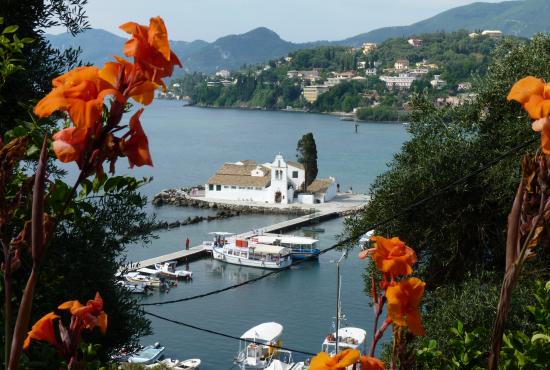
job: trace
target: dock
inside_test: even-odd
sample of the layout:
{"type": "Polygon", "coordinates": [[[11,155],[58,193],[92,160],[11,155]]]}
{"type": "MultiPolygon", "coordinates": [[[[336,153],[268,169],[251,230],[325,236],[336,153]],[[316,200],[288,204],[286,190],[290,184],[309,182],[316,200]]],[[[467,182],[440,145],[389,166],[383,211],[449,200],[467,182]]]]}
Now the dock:
{"type": "MultiPolygon", "coordinates": [[[[321,206],[315,209],[314,213],[309,214],[263,227],[252,230],[236,235],[237,238],[248,238],[252,236],[256,233],[283,233],[302,226],[315,223],[329,219],[339,217],[347,212],[361,208],[366,204],[367,200],[362,201],[348,201],[328,203],[325,207],[321,206]]],[[[203,245],[199,245],[190,248],[189,250],[182,250],[133,263],[127,266],[128,270],[132,271],[140,268],[152,266],[157,263],[161,263],[172,260],[181,261],[187,261],[201,257],[211,252],[203,245]]]]}

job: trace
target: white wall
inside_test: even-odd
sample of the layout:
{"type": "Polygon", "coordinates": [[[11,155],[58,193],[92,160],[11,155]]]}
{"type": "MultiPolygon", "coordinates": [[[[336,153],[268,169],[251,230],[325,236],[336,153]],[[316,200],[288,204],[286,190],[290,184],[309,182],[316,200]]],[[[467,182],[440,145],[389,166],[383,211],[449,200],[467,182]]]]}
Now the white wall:
{"type": "Polygon", "coordinates": [[[302,193],[298,195],[298,202],[302,204],[314,204],[314,195],[312,194],[306,194],[302,193]]]}
{"type": "Polygon", "coordinates": [[[305,180],[305,171],[302,169],[295,167],[290,164],[288,164],[288,178],[294,187],[295,190],[298,190],[305,180]],[[294,171],[298,171],[298,178],[294,178],[293,179],[292,174],[294,171]]]}
{"type": "Polygon", "coordinates": [[[244,187],[244,189],[240,189],[239,186],[235,186],[234,190],[232,186],[226,185],[222,185],[220,190],[216,190],[216,185],[214,185],[214,190],[209,190],[209,186],[210,185],[206,184],[205,189],[205,197],[208,198],[214,199],[233,200],[244,201],[265,202],[272,203],[274,200],[270,198],[270,193],[268,189],[262,188],[258,191],[256,187],[249,189],[249,187],[244,187]]]}

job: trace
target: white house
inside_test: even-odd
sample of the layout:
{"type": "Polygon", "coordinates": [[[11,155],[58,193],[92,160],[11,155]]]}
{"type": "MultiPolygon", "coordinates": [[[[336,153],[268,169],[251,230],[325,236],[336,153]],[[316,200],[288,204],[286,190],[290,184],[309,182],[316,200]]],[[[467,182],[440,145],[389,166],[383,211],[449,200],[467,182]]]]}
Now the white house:
{"type": "Polygon", "coordinates": [[[410,89],[413,82],[417,79],[415,76],[411,76],[405,73],[403,73],[398,76],[382,76],[378,79],[385,82],[388,89],[391,89],[395,87],[401,89],[410,89]]]}
{"type": "Polygon", "coordinates": [[[214,74],[217,76],[226,79],[228,79],[231,75],[230,71],[229,71],[225,69],[221,69],[214,74]]]}
{"type": "MultiPolygon", "coordinates": [[[[248,160],[231,163],[226,163],[205,183],[205,198],[224,200],[247,201],[255,202],[289,204],[301,199],[295,199],[295,191],[301,188],[305,179],[305,171],[303,165],[296,162],[286,161],[281,154],[278,154],[272,163],[259,164],[254,161],[248,160]]],[[[312,202],[324,202],[333,198],[336,193],[336,181],[333,177],[328,179],[316,179],[308,188],[308,192],[313,194],[312,202]]]]}
{"type": "Polygon", "coordinates": [[[406,59],[398,59],[394,64],[395,71],[396,70],[403,70],[408,69],[409,65],[409,61],[406,59]]]}

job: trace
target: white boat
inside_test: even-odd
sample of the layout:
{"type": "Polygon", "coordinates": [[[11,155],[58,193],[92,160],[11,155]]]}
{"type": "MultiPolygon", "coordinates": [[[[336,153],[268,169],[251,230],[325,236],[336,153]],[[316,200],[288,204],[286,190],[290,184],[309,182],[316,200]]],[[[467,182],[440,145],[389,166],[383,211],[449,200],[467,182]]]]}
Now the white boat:
{"type": "Polygon", "coordinates": [[[241,336],[241,340],[239,344],[239,352],[234,362],[239,365],[243,369],[266,369],[272,362],[278,351],[274,346],[278,346],[279,341],[283,330],[283,326],[274,322],[266,322],[258,325],[248,330],[241,336]]]}
{"type": "Polygon", "coordinates": [[[146,294],[148,293],[147,286],[143,283],[134,283],[127,281],[120,280],[116,282],[130,292],[136,294],[146,294]]]}
{"type": "Polygon", "coordinates": [[[130,272],[123,276],[125,276],[126,280],[132,283],[142,283],[149,287],[158,288],[162,285],[160,279],[154,277],[146,276],[138,272],[130,272]]]}
{"type": "Polygon", "coordinates": [[[251,236],[251,241],[263,244],[282,246],[290,249],[292,259],[300,259],[316,257],[320,254],[320,250],[316,246],[317,241],[316,239],[304,236],[268,234],[251,236]]]}
{"type": "Polygon", "coordinates": [[[366,331],[360,328],[354,327],[346,327],[338,329],[338,336],[335,332],[328,335],[325,339],[322,345],[322,351],[327,353],[332,356],[336,353],[336,342],[338,337],[338,352],[348,349],[357,349],[364,353],[366,352],[366,331]]]}
{"type": "Polygon", "coordinates": [[[264,370],[305,370],[308,368],[307,367],[304,362],[292,363],[287,363],[276,359],[272,361],[272,363],[264,370]]]}
{"type": "Polygon", "coordinates": [[[212,252],[213,248],[217,246],[221,246],[227,243],[229,238],[235,235],[234,233],[226,232],[211,232],[207,234],[214,236],[213,237],[213,239],[208,241],[203,241],[202,245],[203,245],[206,251],[212,252]]]}
{"type": "Polygon", "coordinates": [[[178,370],[194,370],[199,368],[201,363],[201,359],[191,359],[182,361],[175,359],[167,358],[156,362],[155,364],[147,365],[146,368],[155,369],[153,368],[161,366],[164,368],[178,370]]]}
{"type": "Polygon", "coordinates": [[[291,265],[292,261],[289,249],[284,247],[257,243],[253,243],[243,240],[238,239],[221,246],[217,246],[213,248],[212,253],[213,258],[225,262],[238,265],[262,268],[271,269],[280,269],[285,268],[291,265]]]}
{"type": "Polygon", "coordinates": [[[128,357],[128,362],[131,363],[141,364],[145,365],[154,363],[161,357],[166,347],[161,347],[159,343],[155,343],[154,345],[150,345],[145,347],[141,350],[133,354],[128,357]]]}
{"type": "Polygon", "coordinates": [[[192,279],[192,272],[184,270],[176,270],[177,262],[175,261],[167,261],[162,263],[156,263],[154,266],[156,271],[161,275],[177,279],[192,279]]]}

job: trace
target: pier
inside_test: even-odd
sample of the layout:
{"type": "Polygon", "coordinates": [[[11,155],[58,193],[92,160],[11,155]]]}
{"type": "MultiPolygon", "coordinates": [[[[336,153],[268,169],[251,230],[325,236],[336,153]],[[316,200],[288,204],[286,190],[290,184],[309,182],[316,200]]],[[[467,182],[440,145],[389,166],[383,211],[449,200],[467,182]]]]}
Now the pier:
{"type": "MultiPolygon", "coordinates": [[[[334,201],[322,204],[316,204],[311,207],[316,211],[312,213],[242,233],[236,235],[237,238],[248,238],[252,236],[256,233],[283,233],[302,226],[320,222],[325,220],[343,216],[354,212],[365,206],[368,202],[368,197],[364,195],[344,193],[336,196],[334,201]]],[[[209,250],[202,244],[186,250],[181,250],[130,264],[127,268],[131,271],[136,270],[140,268],[152,266],[157,263],[161,263],[172,260],[181,261],[187,261],[201,257],[209,253],[209,250]]]]}

